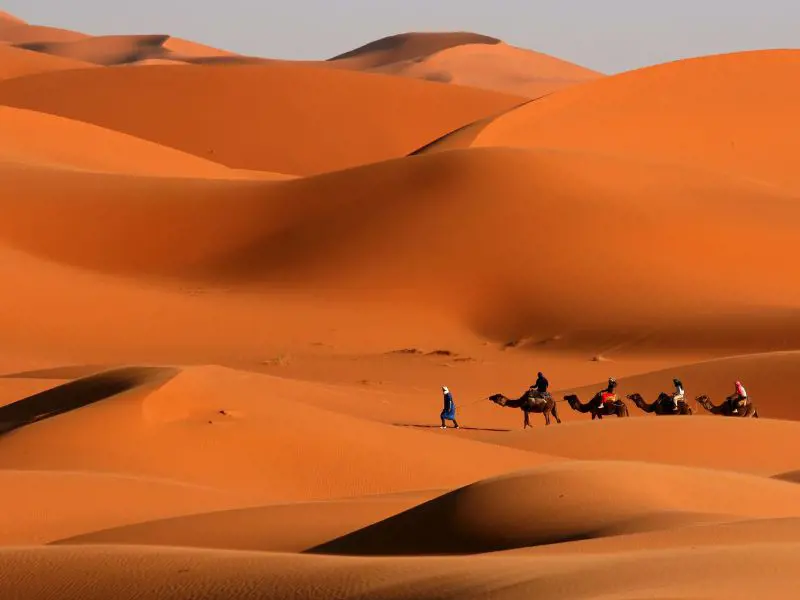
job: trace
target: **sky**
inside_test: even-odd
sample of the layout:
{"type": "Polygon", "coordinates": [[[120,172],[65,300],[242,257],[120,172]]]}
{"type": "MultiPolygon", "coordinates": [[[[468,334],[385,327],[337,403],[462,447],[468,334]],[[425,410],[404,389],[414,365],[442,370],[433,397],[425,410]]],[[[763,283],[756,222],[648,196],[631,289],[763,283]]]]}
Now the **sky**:
{"type": "Polygon", "coordinates": [[[497,37],[510,44],[533,49],[609,74],[664,62],[701,55],[755,49],[800,47],[800,0],[247,0],[0,0],[0,8],[31,23],[79,30],[91,34],[156,33],[170,34],[239,53],[274,58],[301,59],[326,59],[384,36],[410,31],[471,31],[497,37]]]}

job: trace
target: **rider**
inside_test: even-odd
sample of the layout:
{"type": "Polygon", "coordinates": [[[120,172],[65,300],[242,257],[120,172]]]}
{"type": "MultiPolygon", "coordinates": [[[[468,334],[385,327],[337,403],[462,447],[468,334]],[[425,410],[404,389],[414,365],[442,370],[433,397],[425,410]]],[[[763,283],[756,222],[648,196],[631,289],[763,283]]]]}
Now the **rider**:
{"type": "Polygon", "coordinates": [[[746,390],[742,384],[738,379],[735,383],[735,393],[728,398],[731,405],[733,412],[738,412],[738,409],[747,403],[747,394],[746,390]]]}
{"type": "Polygon", "coordinates": [[[601,396],[602,403],[613,402],[616,398],[616,392],[617,382],[614,377],[609,378],[607,387],[599,392],[601,396]]]}
{"type": "Polygon", "coordinates": [[[529,390],[534,398],[545,398],[547,395],[547,391],[549,386],[549,382],[544,376],[542,372],[538,372],[536,381],[529,389],[529,390]]]}
{"type": "Polygon", "coordinates": [[[678,379],[674,377],[673,382],[675,390],[671,397],[674,403],[674,410],[677,410],[679,402],[684,401],[685,395],[685,391],[682,382],[678,379]]]}

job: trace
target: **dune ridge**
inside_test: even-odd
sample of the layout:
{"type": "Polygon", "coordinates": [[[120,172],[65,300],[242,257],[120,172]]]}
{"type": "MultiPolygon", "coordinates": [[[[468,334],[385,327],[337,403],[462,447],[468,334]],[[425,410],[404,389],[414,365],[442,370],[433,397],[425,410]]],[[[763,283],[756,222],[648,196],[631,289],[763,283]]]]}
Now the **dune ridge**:
{"type": "Polygon", "coordinates": [[[513,96],[373,74],[272,62],[258,65],[206,65],[201,69],[156,65],[125,69],[93,69],[28,77],[0,83],[0,103],[76,119],[146,139],[232,167],[307,175],[400,156],[456,127],[519,104],[523,99],[513,96]],[[203,121],[210,110],[224,117],[209,121],[203,121]],[[335,127],[320,129],[315,123],[328,120],[335,127]],[[385,114],[394,114],[393,120],[386,120],[385,114]],[[343,138],[349,141],[344,147],[339,143],[343,138]]]}
{"type": "Polygon", "coordinates": [[[469,137],[463,134],[429,147],[428,152],[464,146],[552,147],[650,158],[726,172],[798,191],[797,167],[792,158],[797,152],[797,141],[789,134],[797,117],[794,110],[800,89],[786,78],[800,65],[800,50],[763,50],[707,56],[661,64],[600,79],[586,85],[574,86],[475,126],[478,130],[469,137]],[[781,93],[763,97],[761,89],[780,89],[781,93]]]}

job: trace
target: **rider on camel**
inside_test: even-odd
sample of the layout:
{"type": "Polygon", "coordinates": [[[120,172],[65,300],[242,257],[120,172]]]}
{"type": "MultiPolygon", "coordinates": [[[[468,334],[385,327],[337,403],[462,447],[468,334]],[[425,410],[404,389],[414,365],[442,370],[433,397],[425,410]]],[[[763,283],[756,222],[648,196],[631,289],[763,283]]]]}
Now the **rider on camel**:
{"type": "Polygon", "coordinates": [[[673,382],[675,389],[671,397],[674,403],[674,410],[677,411],[679,402],[684,401],[685,397],[685,391],[682,382],[678,379],[674,377],[673,382]]]}
{"type": "Polygon", "coordinates": [[[735,393],[728,397],[728,399],[732,408],[732,412],[738,413],[738,409],[744,406],[747,402],[748,397],[747,392],[740,380],[735,381],[735,393]]]}
{"type": "Polygon", "coordinates": [[[614,377],[609,378],[607,387],[599,392],[603,404],[610,402],[614,402],[617,398],[616,397],[616,392],[617,382],[614,377]]]}
{"type": "Polygon", "coordinates": [[[548,394],[549,381],[544,376],[542,372],[538,372],[536,381],[529,389],[529,396],[534,399],[545,399],[548,394]]]}

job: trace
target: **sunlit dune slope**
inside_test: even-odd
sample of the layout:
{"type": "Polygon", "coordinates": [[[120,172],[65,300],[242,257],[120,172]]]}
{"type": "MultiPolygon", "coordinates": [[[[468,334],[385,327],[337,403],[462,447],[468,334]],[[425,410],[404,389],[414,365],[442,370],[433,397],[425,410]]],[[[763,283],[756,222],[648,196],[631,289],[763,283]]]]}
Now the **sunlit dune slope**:
{"type": "Polygon", "coordinates": [[[800,143],[794,133],[800,125],[800,113],[795,109],[800,102],[800,85],[795,75],[800,65],[800,50],[765,50],[709,56],[667,63],[624,73],[568,89],[517,109],[476,127],[471,136],[462,135],[444,140],[427,150],[435,151],[464,145],[572,148],[601,154],[645,157],[733,173],[756,180],[800,189],[800,173],[796,158],[800,150],[800,143]]]}
{"type": "Polygon", "coordinates": [[[255,65],[207,65],[202,68],[177,69],[166,65],[143,66],[132,69],[97,69],[49,74],[0,83],[0,103],[60,115],[121,131],[234,167],[297,174],[316,173],[401,156],[455,128],[488,115],[502,112],[522,102],[518,97],[403,78],[305,66],[278,61],[255,65]]]}
{"type": "Polygon", "coordinates": [[[52,71],[91,67],[94,65],[77,60],[48,55],[19,48],[5,44],[0,44],[0,80],[8,79],[52,71]]]}
{"type": "MultiPolygon", "coordinates": [[[[109,472],[152,478],[165,478],[224,490],[255,502],[291,501],[451,487],[516,468],[536,465],[550,460],[535,454],[370,422],[303,404],[304,395],[329,393],[324,386],[213,367],[187,368],[155,390],[138,386],[93,403],[16,429],[0,439],[0,468],[109,472]]],[[[353,388],[348,391],[370,401],[370,391],[353,388]]],[[[14,409],[19,414],[27,405],[23,402],[14,409]]]]}
{"type": "Polygon", "coordinates": [[[371,42],[352,50],[331,58],[329,62],[337,63],[337,66],[345,66],[358,69],[368,69],[432,54],[442,50],[468,44],[478,44],[493,45],[501,43],[499,39],[479,34],[467,32],[409,32],[385,37],[371,42]]]}
{"type": "Polygon", "coordinates": [[[756,546],[764,543],[766,539],[771,543],[795,543],[800,541],[800,517],[761,518],[723,523],[707,523],[690,526],[670,528],[604,537],[600,537],[535,547],[527,547],[499,552],[497,556],[546,556],[597,554],[611,554],[672,549],[681,552],[691,552],[700,547],[720,549],[724,552],[730,549],[756,546]]]}
{"type": "Polygon", "coordinates": [[[40,544],[92,531],[150,520],[208,511],[237,505],[236,495],[227,492],[165,480],[128,477],[106,473],[29,471],[2,469],[0,473],[3,491],[0,501],[0,545],[40,544]]]}
{"type": "MultiPolygon", "coordinates": [[[[469,437],[514,448],[546,453],[576,460],[620,460],[722,469],[764,475],[774,475],[798,468],[798,459],[793,449],[800,427],[800,423],[773,419],[737,419],[718,416],[694,416],[639,418],[604,418],[601,422],[591,421],[589,415],[579,415],[585,422],[571,423],[567,426],[544,428],[531,435],[521,431],[504,434],[489,432],[469,432],[469,437]]],[[[628,403],[632,414],[638,409],[628,403]]],[[[563,402],[565,412],[570,409],[563,402]]]]}
{"type": "Polygon", "coordinates": [[[113,36],[94,36],[71,41],[60,41],[56,42],[38,41],[17,44],[22,48],[47,54],[107,66],[128,63],[149,58],[163,58],[167,52],[162,46],[170,36],[166,35],[115,35],[113,36]]]}
{"type": "Polygon", "coordinates": [[[125,600],[212,598],[273,599],[367,597],[382,600],[453,597],[472,599],[491,597],[501,600],[520,600],[533,597],[564,596],[589,600],[618,596],[622,588],[630,598],[703,598],[707,600],[747,600],[758,594],[777,600],[795,600],[796,566],[800,553],[798,542],[771,543],[767,541],[753,545],[697,548],[687,557],[686,549],[616,553],[611,555],[555,556],[372,558],[331,557],[168,548],[74,547],[17,548],[0,550],[0,566],[7,575],[0,582],[0,593],[10,597],[103,600],[110,597],[125,600]]]}
{"type": "Polygon", "coordinates": [[[27,23],[25,21],[5,11],[0,11],[0,30],[5,27],[16,25],[23,25],[27,23]]]}
{"type": "Polygon", "coordinates": [[[312,550],[332,554],[385,555],[477,553],[607,536],[707,522],[721,522],[752,518],[800,516],[800,489],[790,484],[752,476],[640,463],[571,461],[544,466],[530,472],[514,473],[471,485],[312,550]]]}
{"type": "Polygon", "coordinates": [[[29,110],[0,106],[0,160],[21,165],[31,165],[57,167],[82,170],[158,176],[193,177],[243,177],[225,166],[151,142],[118,132],[87,123],[29,110]]]}
{"type": "Polygon", "coordinates": [[[182,57],[201,57],[224,56],[239,56],[235,53],[203,44],[193,41],[173,36],[171,36],[163,44],[164,48],[182,57]]]}
{"type": "Polygon", "coordinates": [[[597,354],[645,351],[752,352],[791,347],[791,331],[800,331],[796,305],[800,291],[787,276],[783,257],[797,253],[800,202],[772,187],[699,171],[586,154],[505,149],[481,149],[403,159],[287,182],[155,179],[0,165],[4,189],[27,196],[24,204],[0,197],[4,213],[0,236],[7,244],[68,264],[133,275],[173,275],[196,281],[252,285],[282,284],[302,289],[365,290],[388,296],[396,293],[435,306],[445,306],[453,317],[467,320],[478,333],[501,342],[523,338],[556,340],[548,348],[597,354]],[[547,244],[536,244],[536,235],[509,229],[509,223],[548,223],[547,244]],[[728,233],[746,219],[752,245],[742,246],[728,233]],[[596,235],[604,231],[626,231],[622,240],[599,244],[596,235]],[[683,223],[682,235],[693,244],[674,244],[674,219],[683,223]],[[450,291],[446,297],[431,297],[431,286],[440,287],[445,280],[450,291]],[[42,212],[56,211],[60,218],[41,221],[42,212]],[[682,294],[675,294],[674,278],[680,277],[682,294]],[[181,223],[181,244],[175,236],[175,223],[181,223]],[[613,272],[613,289],[600,294],[607,284],[613,272]],[[91,225],[104,214],[105,228],[91,225]],[[444,231],[458,231],[456,244],[444,231]],[[541,282],[547,282],[547,293],[540,293],[541,282]],[[146,235],[148,245],[135,243],[146,235]]]}
{"type": "Polygon", "coordinates": [[[481,88],[532,98],[537,98],[576,84],[596,79],[602,75],[591,70],[545,54],[504,44],[491,45],[480,43],[450,47],[429,55],[409,59],[376,67],[372,71],[481,88]]]}
{"type": "Polygon", "coordinates": [[[47,43],[66,42],[89,38],[90,36],[80,32],[52,27],[46,26],[27,24],[13,24],[6,26],[0,22],[0,41],[7,42],[13,44],[38,43],[47,43]]]}
{"type": "Polygon", "coordinates": [[[401,493],[307,503],[283,504],[223,511],[157,520],[101,530],[60,540],[64,544],[121,544],[150,545],[288,552],[300,552],[385,519],[444,493],[444,490],[401,493]]]}

